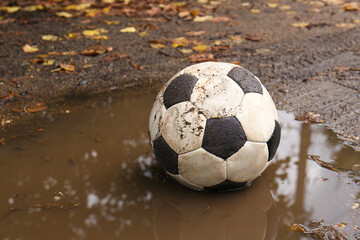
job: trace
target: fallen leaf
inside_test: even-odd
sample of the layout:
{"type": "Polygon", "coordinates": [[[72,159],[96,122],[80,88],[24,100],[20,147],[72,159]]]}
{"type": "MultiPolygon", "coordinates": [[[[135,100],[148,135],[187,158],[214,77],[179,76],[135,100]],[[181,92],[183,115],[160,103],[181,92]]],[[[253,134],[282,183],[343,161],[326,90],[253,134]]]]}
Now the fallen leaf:
{"type": "Polygon", "coordinates": [[[296,22],[298,23],[293,23],[292,26],[300,28],[304,28],[308,26],[310,24],[307,22],[296,22]]]}
{"type": "Polygon", "coordinates": [[[42,35],[41,38],[42,40],[47,41],[56,41],[60,40],[59,37],[52,35],[42,35]]]}
{"type": "Polygon", "coordinates": [[[257,54],[267,54],[271,52],[269,49],[261,48],[259,49],[257,49],[255,50],[257,54]]]}
{"type": "Polygon", "coordinates": [[[230,22],[232,19],[230,17],[222,16],[216,16],[218,17],[214,17],[211,21],[215,23],[224,22],[230,22]]]}
{"type": "Polygon", "coordinates": [[[165,45],[160,43],[154,43],[150,44],[150,47],[156,49],[166,48],[165,47],[165,45]]]}
{"type": "Polygon", "coordinates": [[[25,44],[22,48],[22,50],[26,53],[31,53],[38,52],[39,50],[37,46],[34,46],[36,45],[31,46],[27,44],[25,44]]]}
{"type": "Polygon", "coordinates": [[[112,51],[112,47],[111,49],[103,47],[104,46],[94,46],[87,49],[83,50],[81,54],[87,56],[96,56],[100,54],[102,54],[106,52],[112,51]]]}
{"type": "Polygon", "coordinates": [[[70,18],[73,16],[72,14],[67,12],[61,11],[62,12],[58,12],[54,13],[59,17],[70,18]]]}
{"type": "Polygon", "coordinates": [[[360,19],[355,19],[354,22],[356,24],[360,24],[360,19]]]}
{"type": "Polygon", "coordinates": [[[68,37],[72,38],[76,38],[81,36],[80,33],[70,33],[69,32],[68,37]]]}
{"type": "Polygon", "coordinates": [[[77,55],[77,52],[75,51],[65,51],[67,52],[62,52],[61,55],[77,55]]]}
{"type": "Polygon", "coordinates": [[[213,18],[214,17],[210,15],[206,15],[204,16],[196,16],[193,21],[196,22],[202,22],[211,21],[213,18]]]}
{"type": "Polygon", "coordinates": [[[279,9],[284,11],[287,10],[291,9],[291,6],[289,5],[283,5],[279,7],[279,9]]]}
{"type": "Polygon", "coordinates": [[[288,15],[293,15],[297,13],[294,11],[286,11],[287,16],[288,15]]]}
{"type": "Polygon", "coordinates": [[[231,39],[233,43],[239,44],[239,43],[243,42],[244,38],[242,35],[228,35],[228,39],[229,38],[231,39]]]}
{"type": "Polygon", "coordinates": [[[180,52],[184,54],[188,54],[193,52],[193,50],[188,48],[182,48],[184,49],[179,49],[180,52]]]}
{"type": "Polygon", "coordinates": [[[5,19],[0,19],[0,24],[6,24],[15,22],[15,18],[9,18],[5,19]]]}
{"type": "Polygon", "coordinates": [[[95,36],[99,36],[103,33],[107,33],[109,31],[103,28],[97,28],[99,29],[89,30],[85,30],[81,33],[85,36],[90,37],[95,36]]]}
{"type": "Polygon", "coordinates": [[[104,20],[103,22],[107,24],[108,25],[116,25],[120,23],[119,21],[110,21],[104,20]]]}
{"type": "Polygon", "coordinates": [[[193,46],[195,47],[191,48],[197,52],[204,52],[210,50],[210,47],[206,45],[200,44],[201,45],[193,46]]]}
{"type": "Polygon", "coordinates": [[[80,11],[90,7],[93,4],[89,3],[81,3],[76,5],[72,4],[65,7],[65,10],[71,10],[80,11]]]}
{"type": "Polygon", "coordinates": [[[294,118],[296,119],[294,120],[301,121],[308,123],[324,123],[324,120],[320,119],[320,114],[313,113],[311,112],[307,112],[306,115],[301,116],[294,118]]]}
{"type": "Polygon", "coordinates": [[[198,31],[192,31],[186,32],[186,35],[194,37],[196,36],[200,36],[206,33],[206,31],[202,30],[198,31]]]}
{"type": "Polygon", "coordinates": [[[141,65],[135,64],[130,61],[129,60],[129,64],[134,68],[141,71],[144,71],[143,67],[141,65]]]}
{"type": "Polygon", "coordinates": [[[1,8],[0,6],[0,11],[5,11],[9,13],[14,13],[20,10],[20,7],[14,6],[2,6],[1,8]]]}
{"type": "Polygon", "coordinates": [[[120,32],[123,33],[135,33],[136,32],[136,28],[134,27],[128,27],[121,29],[120,32]]]}
{"type": "Polygon", "coordinates": [[[217,61],[217,59],[215,59],[213,54],[209,53],[201,53],[197,54],[189,55],[188,57],[192,63],[197,62],[215,61],[217,61]]]}
{"type": "Polygon", "coordinates": [[[250,12],[253,13],[257,13],[255,14],[262,12],[258,9],[251,9],[250,12]]]}
{"type": "Polygon", "coordinates": [[[278,4],[276,3],[267,3],[267,6],[270,8],[274,8],[278,7],[278,4]]]}
{"type": "Polygon", "coordinates": [[[32,103],[25,107],[24,108],[24,112],[34,113],[37,112],[42,111],[47,109],[47,107],[44,103],[38,102],[34,103],[32,103]]]}
{"type": "Polygon", "coordinates": [[[320,156],[312,155],[308,155],[308,159],[311,160],[315,161],[319,166],[336,172],[341,172],[341,171],[333,167],[334,166],[330,163],[320,160],[320,156]]]}
{"type": "Polygon", "coordinates": [[[28,5],[30,6],[26,6],[22,8],[23,11],[32,12],[34,12],[38,10],[42,10],[45,8],[41,5],[28,5]]]}
{"type": "Polygon", "coordinates": [[[50,66],[54,64],[55,62],[55,60],[53,59],[49,59],[45,60],[45,62],[43,64],[43,65],[48,66],[50,66]]]}
{"type": "Polygon", "coordinates": [[[29,62],[33,64],[38,64],[46,62],[45,61],[45,59],[43,58],[36,58],[34,59],[30,59],[29,62]]]}
{"type": "Polygon", "coordinates": [[[183,18],[190,16],[190,12],[188,11],[181,11],[178,13],[178,17],[183,18]]]}
{"type": "Polygon", "coordinates": [[[263,40],[257,36],[253,34],[246,34],[244,38],[247,40],[257,42],[263,40]]]}
{"type": "Polygon", "coordinates": [[[74,64],[69,63],[65,63],[60,61],[60,67],[62,70],[69,71],[74,71],[76,67],[74,64]]]}
{"type": "Polygon", "coordinates": [[[179,38],[171,39],[170,42],[172,42],[172,47],[176,48],[179,47],[183,47],[188,45],[190,41],[187,38],[183,37],[177,37],[179,38]]]}
{"type": "Polygon", "coordinates": [[[0,95],[0,100],[4,100],[8,99],[13,98],[15,94],[14,91],[13,92],[10,88],[8,91],[9,91],[9,94],[1,96],[0,95]]]}
{"type": "Polygon", "coordinates": [[[355,2],[350,2],[352,3],[348,3],[344,4],[343,9],[346,11],[357,11],[359,8],[359,3],[355,2]]]}
{"type": "Polygon", "coordinates": [[[335,25],[337,26],[335,27],[344,28],[354,28],[356,25],[352,23],[339,23],[335,25]]]}
{"type": "Polygon", "coordinates": [[[290,230],[293,231],[301,232],[303,233],[305,232],[305,228],[299,224],[294,224],[290,226],[290,230]]]}

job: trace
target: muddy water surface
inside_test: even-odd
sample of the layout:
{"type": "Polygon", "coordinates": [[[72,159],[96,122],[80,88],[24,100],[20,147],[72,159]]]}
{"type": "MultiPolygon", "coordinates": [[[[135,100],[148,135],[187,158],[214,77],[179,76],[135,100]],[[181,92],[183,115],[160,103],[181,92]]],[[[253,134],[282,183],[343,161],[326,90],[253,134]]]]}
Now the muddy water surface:
{"type": "Polygon", "coordinates": [[[85,107],[56,119],[49,116],[30,127],[16,129],[9,133],[5,146],[0,147],[0,239],[154,239],[158,240],[181,239],[307,239],[301,233],[289,231],[289,226],[295,222],[310,226],[315,221],[323,221],[322,225],[333,225],[343,222],[347,224],[341,231],[349,234],[351,240],[358,231],[354,230],[356,224],[360,225],[360,210],[357,204],[360,200],[360,177],[359,153],[340,143],[334,134],[322,126],[303,124],[294,120],[292,115],[280,111],[282,127],[282,139],[273,165],[247,189],[228,193],[202,193],[186,189],[167,177],[154,160],[147,136],[148,117],[155,94],[145,94],[116,100],[104,99],[97,106],[85,107]],[[342,172],[338,173],[318,166],[314,161],[308,159],[308,155],[319,155],[321,160],[331,163],[342,172]]]}

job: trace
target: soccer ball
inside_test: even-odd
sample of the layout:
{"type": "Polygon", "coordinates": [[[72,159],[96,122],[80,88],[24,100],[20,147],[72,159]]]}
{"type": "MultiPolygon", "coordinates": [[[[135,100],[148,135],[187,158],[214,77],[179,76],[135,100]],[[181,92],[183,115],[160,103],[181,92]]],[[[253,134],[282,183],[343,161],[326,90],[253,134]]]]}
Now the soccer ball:
{"type": "Polygon", "coordinates": [[[157,96],[150,114],[149,125],[150,140],[156,159],[169,175],[184,185],[196,190],[215,191],[227,191],[246,187],[267,168],[275,154],[279,144],[281,131],[277,111],[270,95],[257,77],[244,68],[230,63],[206,62],[187,67],[179,72],[166,83],[157,96]]]}

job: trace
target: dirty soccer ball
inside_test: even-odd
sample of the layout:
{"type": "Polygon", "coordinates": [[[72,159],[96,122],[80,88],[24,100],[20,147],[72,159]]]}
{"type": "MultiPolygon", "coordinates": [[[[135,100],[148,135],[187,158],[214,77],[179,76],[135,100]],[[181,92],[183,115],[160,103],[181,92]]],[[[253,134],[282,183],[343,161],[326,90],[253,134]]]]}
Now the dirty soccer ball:
{"type": "Polygon", "coordinates": [[[279,144],[281,131],[277,111],[270,95],[257,77],[247,70],[239,66],[227,63],[207,62],[188,66],[170,79],[160,91],[156,98],[150,114],[149,125],[149,135],[156,159],[169,175],[184,185],[196,190],[215,191],[227,191],[246,187],[267,168],[276,151],[279,144]]]}

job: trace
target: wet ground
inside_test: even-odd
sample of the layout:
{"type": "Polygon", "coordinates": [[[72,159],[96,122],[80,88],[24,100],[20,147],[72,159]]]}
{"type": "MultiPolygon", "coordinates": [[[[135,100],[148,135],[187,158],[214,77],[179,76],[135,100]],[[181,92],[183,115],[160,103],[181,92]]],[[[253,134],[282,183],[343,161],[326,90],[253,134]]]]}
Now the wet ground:
{"type": "Polygon", "coordinates": [[[156,163],[150,147],[147,133],[148,117],[155,94],[146,92],[141,95],[114,95],[80,102],[61,107],[65,115],[55,116],[48,112],[35,121],[11,129],[6,135],[6,144],[0,148],[0,239],[199,239],[308,239],[304,234],[290,230],[291,225],[296,223],[311,227],[332,225],[350,239],[359,239],[360,207],[360,153],[345,145],[325,126],[306,124],[295,120],[292,114],[281,111],[282,139],[273,165],[247,189],[222,194],[197,192],[183,187],[165,175],[156,163]],[[314,161],[310,159],[312,155],[319,156],[321,160],[332,164],[336,171],[321,167],[314,161]]]}
{"type": "Polygon", "coordinates": [[[359,4],[355,0],[258,0],[250,1],[226,0],[210,1],[206,0],[188,1],[139,0],[123,1],[104,0],[100,1],[73,1],[13,0],[0,2],[0,117],[2,128],[32,118],[35,112],[48,111],[59,112],[58,104],[75,97],[86,96],[137,86],[147,87],[166,82],[174,74],[183,68],[199,61],[211,60],[237,63],[247,68],[259,77],[272,95],[278,108],[301,116],[309,112],[321,115],[320,119],[330,126],[348,144],[356,148],[360,147],[360,103],[359,99],[360,31],[359,4]]]}

